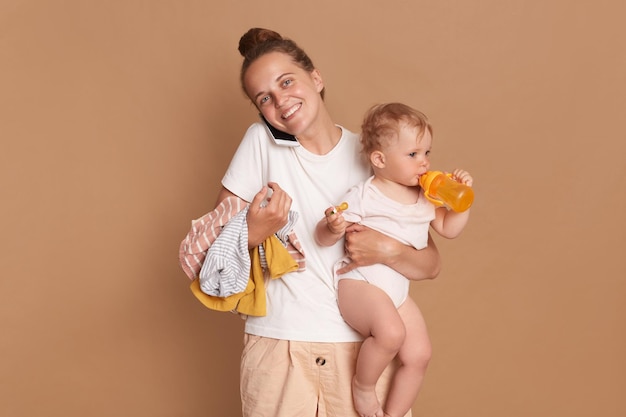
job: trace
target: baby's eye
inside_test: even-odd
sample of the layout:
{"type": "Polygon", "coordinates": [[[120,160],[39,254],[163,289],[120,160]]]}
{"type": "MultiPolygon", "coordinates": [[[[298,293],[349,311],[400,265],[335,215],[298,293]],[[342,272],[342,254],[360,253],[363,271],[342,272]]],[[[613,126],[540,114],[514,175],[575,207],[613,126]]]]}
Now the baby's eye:
{"type": "Polygon", "coordinates": [[[426,150],[425,156],[428,156],[426,157],[430,156],[431,151],[429,149],[427,152],[426,150]]]}
{"type": "Polygon", "coordinates": [[[412,152],[408,154],[411,158],[414,158],[417,154],[417,152],[412,152]]]}

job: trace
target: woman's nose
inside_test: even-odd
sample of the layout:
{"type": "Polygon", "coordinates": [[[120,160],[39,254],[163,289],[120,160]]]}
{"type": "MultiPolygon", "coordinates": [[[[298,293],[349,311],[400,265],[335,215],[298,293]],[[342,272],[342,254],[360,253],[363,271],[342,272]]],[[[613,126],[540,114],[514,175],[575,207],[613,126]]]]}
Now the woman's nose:
{"type": "Polygon", "coordinates": [[[284,94],[280,92],[276,93],[275,94],[274,101],[275,105],[277,108],[282,106],[286,99],[286,94],[284,94]]]}

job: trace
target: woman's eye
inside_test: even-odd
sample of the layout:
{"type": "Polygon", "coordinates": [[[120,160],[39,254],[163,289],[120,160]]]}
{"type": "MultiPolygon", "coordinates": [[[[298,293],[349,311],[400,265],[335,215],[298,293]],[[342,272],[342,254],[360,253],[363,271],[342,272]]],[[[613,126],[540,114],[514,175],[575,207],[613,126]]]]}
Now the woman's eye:
{"type": "Polygon", "coordinates": [[[283,81],[283,86],[285,87],[289,86],[292,82],[292,80],[291,79],[287,79],[283,81]]]}
{"type": "Polygon", "coordinates": [[[263,104],[269,101],[270,99],[270,97],[269,96],[265,96],[260,99],[259,104],[263,104]]]}

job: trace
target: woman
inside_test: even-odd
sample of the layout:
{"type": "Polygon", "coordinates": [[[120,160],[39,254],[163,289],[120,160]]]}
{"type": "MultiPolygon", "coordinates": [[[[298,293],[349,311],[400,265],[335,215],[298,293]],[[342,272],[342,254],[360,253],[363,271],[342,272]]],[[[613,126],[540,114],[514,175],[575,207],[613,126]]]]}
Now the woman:
{"type": "MultiPolygon", "coordinates": [[[[263,123],[255,123],[248,129],[225,174],[217,203],[232,195],[250,202],[247,218],[249,248],[257,246],[287,223],[289,210],[299,213],[294,228],[306,255],[306,270],[287,274],[267,284],[267,314],[262,317],[248,317],[245,328],[245,344],[241,364],[241,394],[244,417],[356,416],[351,396],[351,380],[362,337],[344,322],[339,312],[333,283],[332,266],[345,252],[342,243],[329,247],[320,247],[314,241],[314,231],[320,215],[353,185],[371,176],[369,166],[359,158],[359,136],[334,123],[323,101],[324,85],[322,77],[305,52],[293,42],[270,30],[252,28],[240,38],[239,50],[244,58],[241,71],[241,82],[244,91],[265,119],[276,128],[297,137],[297,146],[285,146],[274,141],[263,123]]],[[[362,226],[354,225],[346,235],[345,250],[353,261],[341,272],[346,272],[362,265],[384,263],[410,279],[416,280],[434,278],[439,270],[439,255],[431,239],[427,249],[419,251],[362,226]]],[[[381,379],[379,397],[384,399],[392,368],[381,379]]]]}

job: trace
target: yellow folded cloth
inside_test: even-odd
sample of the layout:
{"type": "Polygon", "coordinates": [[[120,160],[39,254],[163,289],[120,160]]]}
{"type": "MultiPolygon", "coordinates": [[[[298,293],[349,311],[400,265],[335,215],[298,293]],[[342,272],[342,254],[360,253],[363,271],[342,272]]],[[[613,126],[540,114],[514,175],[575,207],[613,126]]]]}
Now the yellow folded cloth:
{"type": "MultiPolygon", "coordinates": [[[[261,266],[259,248],[256,247],[250,250],[251,264],[250,277],[244,291],[227,297],[218,297],[209,295],[201,291],[198,278],[194,279],[190,286],[192,292],[199,301],[208,308],[220,311],[236,311],[242,314],[254,316],[266,316],[266,298],[264,278],[264,272],[261,266]]],[[[265,253],[268,274],[271,279],[276,279],[287,273],[298,270],[298,264],[292,257],[276,236],[272,235],[263,242],[263,246],[265,253]]]]}

